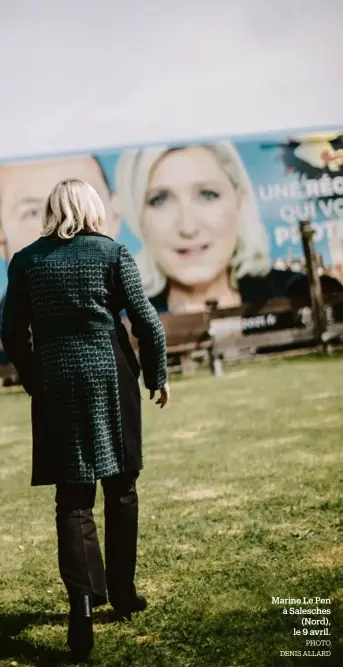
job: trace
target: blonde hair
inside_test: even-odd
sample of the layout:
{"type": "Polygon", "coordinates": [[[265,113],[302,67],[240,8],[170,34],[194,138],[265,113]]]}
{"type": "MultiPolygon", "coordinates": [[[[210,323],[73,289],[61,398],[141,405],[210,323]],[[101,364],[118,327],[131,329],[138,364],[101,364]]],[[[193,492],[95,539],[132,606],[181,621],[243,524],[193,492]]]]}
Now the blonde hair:
{"type": "MultiPolygon", "coordinates": [[[[271,268],[268,237],[260,216],[255,196],[249,176],[235,148],[229,141],[219,143],[183,146],[172,148],[167,146],[156,149],[135,150],[124,153],[119,158],[116,169],[116,192],[121,203],[123,217],[134,234],[144,243],[141,228],[141,218],[150,177],[153,169],[162,158],[170,152],[198,146],[210,151],[233,184],[242,194],[238,217],[238,233],[236,247],[230,264],[230,284],[237,288],[237,281],[247,274],[254,276],[262,276],[267,274],[271,268]]],[[[147,296],[153,297],[162,292],[167,283],[167,278],[162,272],[147,246],[135,255],[147,296]]]]}
{"type": "Polygon", "coordinates": [[[105,208],[102,201],[94,188],[88,183],[78,179],[68,179],[59,182],[53,189],[46,203],[43,219],[43,229],[40,235],[44,237],[57,232],[58,236],[63,239],[70,239],[82,230],[93,232],[106,233],[106,219],[105,208]]]}

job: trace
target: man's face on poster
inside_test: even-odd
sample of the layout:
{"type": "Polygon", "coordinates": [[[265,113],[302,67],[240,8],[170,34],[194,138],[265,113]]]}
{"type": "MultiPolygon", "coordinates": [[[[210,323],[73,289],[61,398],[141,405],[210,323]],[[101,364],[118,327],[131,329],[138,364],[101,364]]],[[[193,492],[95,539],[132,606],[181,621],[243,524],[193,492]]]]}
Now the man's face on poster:
{"type": "Polygon", "coordinates": [[[95,188],[105,205],[108,235],[115,237],[118,232],[118,221],[114,216],[112,204],[112,197],[102,172],[96,160],[90,156],[77,156],[78,157],[52,159],[18,164],[8,164],[0,165],[0,219],[3,232],[7,244],[9,259],[18,251],[38,238],[42,228],[42,219],[45,202],[51,191],[58,181],[68,178],[77,178],[86,181],[95,188]]]}

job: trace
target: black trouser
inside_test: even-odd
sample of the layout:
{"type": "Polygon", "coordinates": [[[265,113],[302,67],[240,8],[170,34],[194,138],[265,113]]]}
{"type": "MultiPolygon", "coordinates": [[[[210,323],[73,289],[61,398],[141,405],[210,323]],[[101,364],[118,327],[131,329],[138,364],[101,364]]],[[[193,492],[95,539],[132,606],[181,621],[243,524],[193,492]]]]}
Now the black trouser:
{"type": "Polygon", "coordinates": [[[60,574],[65,585],[70,599],[79,592],[92,593],[93,607],[107,603],[106,586],[110,603],[118,610],[127,608],[136,595],[134,580],[136,562],[138,527],[138,498],[136,488],[136,482],[139,472],[118,474],[101,480],[104,493],[105,535],[105,570],[93,515],[96,493],[96,484],[65,483],[56,485],[56,522],[58,542],[58,558],[60,574]]]}

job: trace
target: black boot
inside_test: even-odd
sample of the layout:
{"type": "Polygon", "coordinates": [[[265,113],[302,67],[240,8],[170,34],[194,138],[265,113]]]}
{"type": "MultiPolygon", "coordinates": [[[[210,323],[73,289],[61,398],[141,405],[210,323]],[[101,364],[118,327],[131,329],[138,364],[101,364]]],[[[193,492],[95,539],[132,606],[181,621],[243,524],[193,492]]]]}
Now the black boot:
{"type": "Polygon", "coordinates": [[[78,662],[86,659],[91,651],[94,645],[92,618],[92,599],[90,594],[86,593],[81,593],[70,598],[70,608],[68,634],[67,643],[72,652],[73,656],[78,662]]]}
{"type": "Polygon", "coordinates": [[[57,486],[56,499],[56,523],[58,543],[58,561],[60,574],[69,595],[69,599],[82,592],[87,592],[92,595],[92,604],[93,608],[107,603],[105,572],[104,565],[93,514],[96,486],[91,484],[62,484],[57,486]]]}
{"type": "Polygon", "coordinates": [[[114,610],[115,612],[114,616],[114,620],[122,622],[131,621],[132,613],[141,612],[145,610],[148,605],[147,601],[145,597],[141,595],[136,595],[132,601],[130,605],[126,605],[126,607],[121,607],[117,605],[114,610]]]}
{"type": "Polygon", "coordinates": [[[116,619],[130,619],[132,613],[144,610],[147,606],[147,601],[141,596],[137,596],[134,581],[136,564],[138,529],[138,496],[133,482],[115,493],[116,489],[104,484],[105,498],[105,556],[107,588],[109,600],[115,611],[116,619]]]}

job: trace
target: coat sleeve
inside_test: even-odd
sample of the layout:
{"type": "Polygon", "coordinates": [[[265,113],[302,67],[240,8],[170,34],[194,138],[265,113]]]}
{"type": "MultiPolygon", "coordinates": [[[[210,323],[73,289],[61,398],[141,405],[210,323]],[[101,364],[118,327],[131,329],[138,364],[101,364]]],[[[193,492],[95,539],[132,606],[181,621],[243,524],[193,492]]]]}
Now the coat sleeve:
{"type": "Polygon", "coordinates": [[[121,301],[132,326],[132,335],[138,339],[139,355],[145,386],[151,390],[159,390],[167,381],[167,369],[166,342],[164,329],[155,309],[145,295],[138,268],[134,259],[125,246],[120,246],[117,276],[117,286],[121,293],[121,301]]]}
{"type": "Polygon", "coordinates": [[[3,346],[6,357],[14,366],[25,390],[31,395],[32,393],[33,369],[33,362],[34,354],[31,346],[29,326],[30,326],[29,303],[26,291],[23,272],[19,265],[17,254],[15,254],[10,263],[8,269],[8,284],[2,311],[1,329],[0,333],[3,346]]]}

